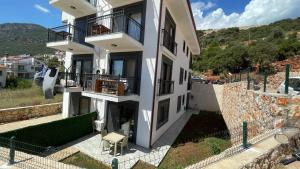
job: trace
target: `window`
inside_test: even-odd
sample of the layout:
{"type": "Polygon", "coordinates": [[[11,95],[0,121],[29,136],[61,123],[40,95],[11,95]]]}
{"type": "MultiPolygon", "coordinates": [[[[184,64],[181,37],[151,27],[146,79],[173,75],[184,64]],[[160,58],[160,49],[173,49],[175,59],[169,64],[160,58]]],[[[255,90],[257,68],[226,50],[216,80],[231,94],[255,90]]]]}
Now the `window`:
{"type": "Polygon", "coordinates": [[[176,55],[177,49],[176,49],[177,47],[175,42],[176,26],[176,25],[168,10],[166,12],[165,25],[164,30],[163,45],[168,49],[174,54],[176,55]]]}
{"type": "Polygon", "coordinates": [[[160,86],[159,95],[161,95],[173,93],[173,84],[174,84],[171,79],[172,79],[172,67],[173,63],[172,60],[168,59],[167,57],[163,55],[162,60],[161,73],[160,86]]]}
{"type": "Polygon", "coordinates": [[[1,72],[3,71],[0,71],[0,75],[1,77],[3,73],[1,72]]]}
{"type": "Polygon", "coordinates": [[[183,51],[185,54],[186,43],[187,42],[183,41],[183,51]]]}
{"type": "Polygon", "coordinates": [[[166,123],[168,122],[169,111],[170,99],[168,99],[166,100],[160,101],[158,105],[157,123],[156,128],[157,130],[161,127],[166,123]]]}
{"type": "Polygon", "coordinates": [[[184,81],[188,80],[187,79],[187,71],[185,69],[184,76],[184,81]]]}
{"type": "Polygon", "coordinates": [[[178,96],[177,105],[177,111],[178,113],[181,109],[181,96],[178,96]]]}
{"type": "Polygon", "coordinates": [[[25,69],[24,65],[19,65],[18,68],[18,70],[24,70],[25,69]]]}
{"type": "Polygon", "coordinates": [[[182,98],[182,105],[184,105],[185,101],[185,95],[183,95],[182,98]]]}
{"type": "Polygon", "coordinates": [[[180,75],[179,80],[179,84],[183,84],[183,79],[184,69],[182,68],[180,68],[180,75]]]}
{"type": "Polygon", "coordinates": [[[189,47],[187,46],[186,56],[188,57],[189,53],[189,47]]]}

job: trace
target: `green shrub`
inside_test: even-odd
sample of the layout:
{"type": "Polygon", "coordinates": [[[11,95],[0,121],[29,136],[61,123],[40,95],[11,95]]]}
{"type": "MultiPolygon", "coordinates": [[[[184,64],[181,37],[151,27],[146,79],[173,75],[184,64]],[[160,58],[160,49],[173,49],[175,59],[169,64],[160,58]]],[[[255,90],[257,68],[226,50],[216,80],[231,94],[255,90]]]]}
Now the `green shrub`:
{"type": "Polygon", "coordinates": [[[15,135],[17,141],[25,142],[31,144],[44,147],[55,147],[63,145],[71,141],[75,140],[93,132],[93,124],[92,120],[97,118],[97,113],[93,112],[88,114],[60,120],[48,123],[32,126],[0,134],[0,137],[10,138],[15,135]]]}
{"type": "Polygon", "coordinates": [[[20,78],[16,77],[11,77],[7,78],[6,84],[6,88],[13,89],[22,89],[31,88],[32,86],[32,81],[30,80],[20,78]]]}

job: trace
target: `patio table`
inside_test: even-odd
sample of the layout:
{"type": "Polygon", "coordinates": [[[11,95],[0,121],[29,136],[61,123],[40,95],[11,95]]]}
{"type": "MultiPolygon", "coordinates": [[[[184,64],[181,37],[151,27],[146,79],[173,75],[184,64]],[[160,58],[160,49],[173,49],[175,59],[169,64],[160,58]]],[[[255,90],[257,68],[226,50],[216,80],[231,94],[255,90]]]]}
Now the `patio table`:
{"type": "Polygon", "coordinates": [[[104,137],[102,139],[110,142],[115,144],[114,147],[114,156],[116,156],[117,148],[117,144],[125,138],[125,136],[121,134],[114,132],[112,132],[108,134],[104,137]]]}

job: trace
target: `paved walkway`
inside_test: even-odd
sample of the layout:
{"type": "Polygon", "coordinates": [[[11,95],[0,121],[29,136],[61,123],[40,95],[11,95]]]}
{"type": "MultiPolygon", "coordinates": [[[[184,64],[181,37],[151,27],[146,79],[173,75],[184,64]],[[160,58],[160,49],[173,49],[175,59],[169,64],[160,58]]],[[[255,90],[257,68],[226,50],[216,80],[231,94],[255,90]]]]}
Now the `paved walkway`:
{"type": "Polygon", "coordinates": [[[46,117],[37,118],[21,121],[13,122],[0,125],[0,133],[6,132],[22,128],[35,125],[46,123],[63,119],[61,114],[57,114],[59,115],[46,116],[46,117]]]}
{"type": "MultiPolygon", "coordinates": [[[[174,123],[154,145],[152,150],[141,147],[134,144],[129,144],[129,148],[122,153],[125,155],[116,154],[119,162],[119,169],[128,169],[135,165],[139,160],[146,162],[155,166],[158,166],[164,157],[179,134],[194,112],[192,111],[188,111],[174,123]]],[[[110,166],[113,158],[114,158],[112,152],[106,151],[101,152],[101,134],[93,135],[81,139],[76,141],[73,146],[78,149],[82,152],[110,166]]]]}
{"type": "Polygon", "coordinates": [[[238,169],[247,164],[252,162],[256,158],[266,153],[271,149],[281,144],[282,143],[278,142],[273,136],[265,140],[254,145],[249,149],[240,153],[227,158],[215,163],[204,168],[207,169],[238,169]]]}

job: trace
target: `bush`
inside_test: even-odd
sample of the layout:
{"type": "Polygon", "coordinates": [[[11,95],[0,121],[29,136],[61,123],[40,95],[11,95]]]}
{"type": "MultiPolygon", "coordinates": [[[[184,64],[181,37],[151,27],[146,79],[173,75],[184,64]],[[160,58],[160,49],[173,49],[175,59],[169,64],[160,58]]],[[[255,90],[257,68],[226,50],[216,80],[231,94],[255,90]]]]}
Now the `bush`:
{"type": "Polygon", "coordinates": [[[7,78],[6,84],[6,88],[13,89],[20,89],[31,88],[32,86],[32,81],[30,80],[28,80],[16,77],[11,77],[7,78]]]}
{"type": "Polygon", "coordinates": [[[44,147],[55,147],[63,145],[71,141],[75,140],[93,132],[93,124],[92,120],[97,118],[97,112],[87,114],[83,115],[65,119],[52,122],[24,128],[0,134],[0,137],[9,138],[15,136],[17,141],[25,142],[31,144],[44,147]]]}

